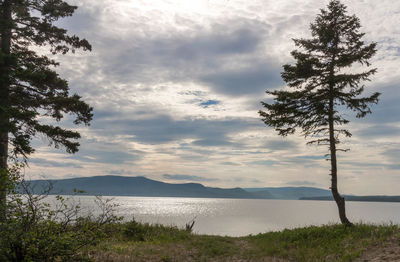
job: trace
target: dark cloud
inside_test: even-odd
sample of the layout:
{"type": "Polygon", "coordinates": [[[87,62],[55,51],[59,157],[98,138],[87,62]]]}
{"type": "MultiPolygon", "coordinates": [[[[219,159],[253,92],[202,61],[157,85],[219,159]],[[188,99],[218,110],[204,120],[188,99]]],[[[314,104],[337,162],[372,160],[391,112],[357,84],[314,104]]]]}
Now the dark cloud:
{"type": "Polygon", "coordinates": [[[153,144],[167,143],[173,141],[178,141],[187,138],[191,138],[196,140],[194,144],[203,146],[212,145],[229,145],[231,143],[227,137],[228,134],[247,130],[248,128],[260,126],[260,122],[252,119],[223,119],[219,120],[211,119],[195,119],[175,120],[167,115],[155,115],[146,119],[128,119],[126,120],[114,118],[109,120],[103,119],[95,122],[92,127],[93,131],[100,135],[127,135],[131,136],[133,140],[140,143],[153,144]]]}
{"type": "Polygon", "coordinates": [[[269,167],[275,166],[279,164],[280,162],[272,160],[264,160],[260,161],[253,161],[246,164],[255,165],[261,165],[269,167]]]}
{"type": "Polygon", "coordinates": [[[216,146],[232,146],[233,144],[232,142],[228,141],[228,139],[224,137],[219,138],[215,137],[208,139],[197,140],[192,143],[193,144],[199,146],[211,147],[216,146]]]}
{"type": "Polygon", "coordinates": [[[166,36],[153,36],[146,38],[135,35],[130,36],[131,40],[122,42],[115,39],[110,39],[110,42],[102,42],[99,49],[109,49],[111,43],[118,52],[108,51],[100,54],[107,54],[107,56],[100,56],[101,72],[119,82],[123,82],[135,80],[141,82],[159,82],[163,79],[190,80],[198,77],[198,73],[205,72],[210,70],[214,71],[223,66],[225,61],[220,58],[244,54],[251,55],[262,41],[261,29],[259,24],[253,28],[248,26],[246,22],[237,22],[228,26],[224,25],[211,26],[211,30],[205,29],[196,31],[194,35],[177,33],[166,36]]]}
{"type": "Polygon", "coordinates": [[[56,22],[56,25],[62,28],[68,28],[68,34],[77,34],[82,38],[86,37],[89,33],[92,35],[99,31],[97,27],[99,24],[99,16],[95,12],[99,10],[92,10],[85,8],[78,8],[74,13],[72,18],[68,17],[62,19],[56,22]]]}
{"type": "Polygon", "coordinates": [[[297,156],[296,159],[303,160],[322,160],[327,158],[323,155],[304,155],[302,156],[297,156]]]}
{"type": "Polygon", "coordinates": [[[387,168],[393,170],[400,170],[400,164],[395,164],[391,165],[387,165],[387,168]]]}
{"type": "MultiPolygon", "coordinates": [[[[115,118],[121,115],[121,113],[119,112],[114,111],[110,110],[98,109],[95,108],[93,114],[94,112],[94,120],[92,121],[95,121],[103,119],[111,118],[115,118]]],[[[137,112],[136,114],[141,114],[141,112],[137,112]]]]}
{"type": "Polygon", "coordinates": [[[384,138],[389,137],[400,137],[400,128],[394,125],[381,123],[383,124],[376,125],[372,125],[358,131],[354,132],[355,135],[363,137],[380,137],[384,138]]]}
{"type": "Polygon", "coordinates": [[[38,166],[45,167],[55,167],[72,168],[82,168],[82,166],[78,164],[69,162],[66,162],[54,161],[41,158],[30,158],[28,162],[33,163],[38,166]]]}
{"type": "Polygon", "coordinates": [[[190,181],[203,182],[220,181],[219,179],[215,178],[209,178],[197,176],[191,175],[186,175],[172,174],[174,175],[168,174],[163,174],[163,176],[161,176],[165,179],[172,180],[183,180],[190,181]]]}
{"type": "MultiPolygon", "coordinates": [[[[202,28],[190,33],[184,33],[172,31],[167,35],[131,34],[123,42],[106,34],[102,36],[101,41],[96,41],[98,35],[94,35],[93,47],[97,55],[91,58],[90,65],[86,70],[88,74],[96,73],[102,76],[107,76],[106,81],[112,83],[157,83],[169,81],[180,82],[200,82],[210,85],[215,92],[234,96],[247,94],[259,95],[267,88],[277,87],[282,84],[280,77],[281,65],[265,53],[264,46],[270,28],[268,24],[254,20],[242,18],[232,21],[227,21],[202,28]]],[[[88,78],[80,81],[93,81],[88,78]]]]}
{"type": "Polygon", "coordinates": [[[229,161],[224,161],[226,162],[222,162],[219,164],[225,165],[236,166],[240,166],[240,164],[238,163],[233,162],[229,161]]]}
{"type": "Polygon", "coordinates": [[[250,94],[261,95],[267,88],[270,89],[284,85],[280,75],[281,70],[280,66],[275,63],[267,64],[269,63],[255,61],[251,67],[228,70],[223,70],[203,75],[200,80],[211,86],[215,92],[236,96],[250,94]]]}
{"type": "MultiPolygon", "coordinates": [[[[383,155],[392,158],[390,159],[395,159],[399,160],[400,158],[400,148],[397,148],[393,149],[389,149],[383,152],[383,155]]],[[[396,146],[396,144],[392,144],[395,146],[396,146]]]]}
{"type": "Polygon", "coordinates": [[[93,150],[82,148],[79,154],[74,154],[76,155],[69,156],[69,158],[79,160],[85,162],[105,163],[108,164],[116,164],[131,163],[141,159],[142,156],[138,154],[134,154],[129,152],[124,152],[123,149],[119,150],[118,149],[110,150],[105,149],[104,150],[93,150]]]}
{"type": "MultiPolygon", "coordinates": [[[[397,81],[393,81],[392,83],[380,86],[375,87],[374,91],[382,93],[379,98],[379,103],[376,105],[371,105],[371,109],[372,113],[361,119],[356,119],[353,115],[352,119],[354,123],[371,123],[385,125],[389,125],[395,123],[400,123],[400,102],[399,104],[400,96],[399,87],[398,82],[400,79],[397,81]]],[[[370,95],[373,91],[368,91],[370,92],[365,92],[366,96],[370,95]]]]}
{"type": "MultiPolygon", "coordinates": [[[[398,169],[399,165],[400,153],[400,149],[398,148],[393,148],[391,149],[386,150],[381,154],[391,163],[387,166],[391,169],[398,169]]],[[[393,144],[393,146],[400,146],[397,144],[393,144]]]]}
{"type": "Polygon", "coordinates": [[[243,20],[230,25],[228,28],[226,24],[218,24],[212,27],[211,31],[205,30],[198,31],[195,36],[180,35],[181,38],[171,38],[159,39],[153,42],[156,50],[158,50],[157,54],[164,55],[172,55],[182,61],[186,61],[190,62],[202,60],[209,57],[220,56],[243,54],[254,52],[262,40],[262,35],[260,34],[263,30],[260,27],[266,25],[257,24],[252,21],[247,21],[243,20]]]}
{"type": "Polygon", "coordinates": [[[111,142],[101,142],[94,139],[90,140],[84,140],[80,147],[79,152],[75,154],[67,156],[68,158],[78,160],[82,162],[102,163],[109,164],[120,164],[133,163],[141,159],[145,153],[141,151],[129,149],[120,144],[111,142]]]}
{"type": "Polygon", "coordinates": [[[387,157],[390,164],[386,163],[378,162],[366,162],[346,161],[342,161],[341,163],[342,165],[346,165],[350,167],[365,168],[375,168],[380,169],[385,168],[391,170],[400,170],[400,164],[398,164],[398,159],[400,158],[393,159],[394,156],[387,157]]]}
{"type": "Polygon", "coordinates": [[[268,138],[267,142],[263,145],[264,148],[273,151],[277,151],[290,150],[294,151],[297,149],[297,145],[295,142],[285,139],[274,139],[268,138]]]}

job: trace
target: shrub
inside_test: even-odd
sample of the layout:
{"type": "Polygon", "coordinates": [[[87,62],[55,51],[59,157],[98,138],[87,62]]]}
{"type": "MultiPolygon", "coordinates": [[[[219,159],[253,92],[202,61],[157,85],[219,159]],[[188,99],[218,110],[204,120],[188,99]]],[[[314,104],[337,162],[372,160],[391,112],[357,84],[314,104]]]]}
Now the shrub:
{"type": "Polygon", "coordinates": [[[45,262],[58,261],[87,261],[88,258],[83,250],[86,246],[94,245],[107,236],[106,231],[107,225],[118,222],[121,218],[116,217],[113,213],[115,206],[110,203],[110,201],[97,197],[95,201],[100,211],[99,215],[95,216],[91,214],[83,215],[83,210],[80,205],[61,196],[56,196],[56,205],[51,205],[45,201],[51,187],[46,188],[42,195],[33,195],[28,183],[24,181],[19,181],[17,186],[19,189],[15,191],[15,186],[10,187],[10,191],[7,200],[7,209],[6,220],[0,224],[0,261],[24,261],[28,262],[41,261],[45,262]]]}
{"type": "Polygon", "coordinates": [[[140,223],[133,219],[130,221],[122,224],[122,230],[123,236],[126,240],[131,241],[141,241],[164,242],[172,242],[183,241],[189,238],[191,233],[185,230],[179,228],[175,226],[166,226],[158,224],[140,223]]]}

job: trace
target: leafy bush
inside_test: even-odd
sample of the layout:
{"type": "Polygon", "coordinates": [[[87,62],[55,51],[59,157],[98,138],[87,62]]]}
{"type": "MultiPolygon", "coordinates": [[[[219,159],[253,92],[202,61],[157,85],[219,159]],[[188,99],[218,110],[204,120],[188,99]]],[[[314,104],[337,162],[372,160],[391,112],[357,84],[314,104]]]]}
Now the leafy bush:
{"type": "Polygon", "coordinates": [[[95,202],[101,213],[95,217],[93,214],[82,215],[84,210],[76,203],[61,196],[56,196],[56,205],[51,205],[45,201],[51,188],[50,185],[41,195],[33,195],[28,183],[24,181],[19,181],[16,186],[11,186],[7,200],[7,207],[6,220],[0,224],[0,261],[24,261],[28,262],[41,261],[45,262],[58,261],[87,261],[88,258],[83,251],[86,246],[94,245],[107,236],[107,226],[117,222],[121,219],[113,215],[113,211],[116,206],[111,204],[109,200],[104,200],[97,196],[95,202]],[[22,190],[24,194],[18,193],[22,190]]]}

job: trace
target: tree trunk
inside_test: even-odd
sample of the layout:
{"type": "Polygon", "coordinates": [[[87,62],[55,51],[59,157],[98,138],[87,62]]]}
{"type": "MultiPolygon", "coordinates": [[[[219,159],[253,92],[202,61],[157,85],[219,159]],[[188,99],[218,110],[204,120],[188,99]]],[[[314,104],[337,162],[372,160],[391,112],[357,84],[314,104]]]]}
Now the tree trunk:
{"type": "MultiPolygon", "coordinates": [[[[334,79],[336,58],[336,51],[332,55],[329,71],[329,107],[328,111],[329,133],[329,147],[330,151],[331,173],[331,191],[338,208],[341,223],[347,226],[352,226],[352,223],[347,219],[345,209],[345,199],[339,194],[337,186],[337,171],[336,144],[337,142],[335,137],[334,120],[335,111],[334,110],[334,98],[335,96],[334,91],[335,83],[334,79]]],[[[336,35],[333,40],[333,45],[335,48],[337,50],[340,36],[336,35]]],[[[335,17],[334,23],[336,26],[337,20],[335,17]]]]}
{"type": "MultiPolygon", "coordinates": [[[[330,150],[331,172],[331,191],[334,199],[338,207],[339,215],[342,224],[348,226],[352,226],[352,223],[347,219],[345,209],[345,199],[339,193],[337,187],[337,170],[336,145],[336,141],[334,129],[334,110],[333,95],[330,96],[329,107],[329,137],[330,147],[329,145],[330,150]]],[[[333,91],[333,86],[331,84],[330,90],[332,94],[333,91]]]]}
{"type": "Polygon", "coordinates": [[[12,25],[11,14],[11,0],[4,0],[1,7],[2,8],[1,19],[0,37],[1,43],[1,51],[2,61],[0,65],[0,222],[4,221],[6,217],[6,199],[8,179],[7,167],[8,151],[9,118],[9,99],[10,77],[10,59],[11,37],[11,29],[12,25]]]}

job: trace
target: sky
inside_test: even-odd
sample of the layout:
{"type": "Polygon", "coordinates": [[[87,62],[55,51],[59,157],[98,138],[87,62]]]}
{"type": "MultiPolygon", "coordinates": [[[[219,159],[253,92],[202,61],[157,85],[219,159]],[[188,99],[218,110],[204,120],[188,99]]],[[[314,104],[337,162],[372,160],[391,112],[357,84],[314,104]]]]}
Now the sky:
{"type": "MultiPolygon", "coordinates": [[[[79,93],[94,109],[94,119],[89,127],[73,126],[69,115],[59,124],[82,132],[80,151],[72,156],[63,150],[51,148],[45,138],[39,137],[32,141],[37,151],[31,157],[25,174],[34,179],[53,179],[105,175],[141,176],[170,183],[194,182],[216,187],[258,187],[311,186],[329,189],[329,162],[325,160],[328,148],[306,145],[307,140],[298,134],[282,138],[271,128],[264,125],[257,112],[262,108],[260,101],[267,101],[265,91],[286,87],[280,76],[283,63],[293,63],[290,53],[295,47],[291,38],[310,38],[309,26],[321,9],[327,6],[327,0],[125,0],[70,0],[79,7],[73,16],[57,22],[59,26],[66,28],[68,32],[89,40],[93,47],[93,52],[80,51],[56,58],[61,64],[57,69],[60,75],[68,80],[72,93],[79,93]]],[[[338,155],[338,169],[339,189],[342,193],[362,195],[375,194],[399,194],[400,176],[400,47],[400,1],[386,0],[342,0],[350,13],[360,17],[365,43],[378,42],[378,51],[370,63],[379,70],[366,85],[365,95],[375,92],[382,92],[379,104],[372,107],[373,114],[358,120],[351,114],[345,113],[352,121],[347,127],[353,134],[352,138],[343,140],[343,147],[352,149],[338,155]]]]}

